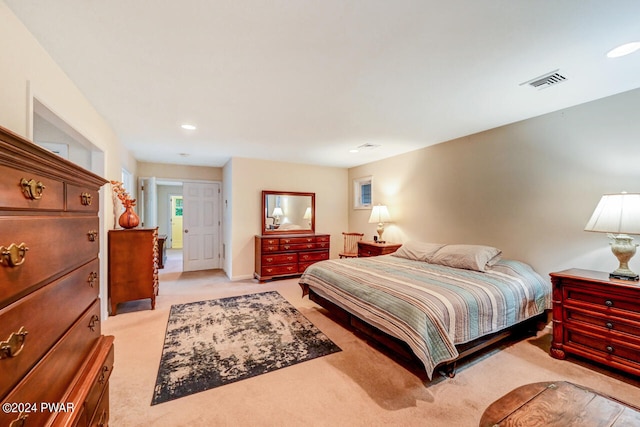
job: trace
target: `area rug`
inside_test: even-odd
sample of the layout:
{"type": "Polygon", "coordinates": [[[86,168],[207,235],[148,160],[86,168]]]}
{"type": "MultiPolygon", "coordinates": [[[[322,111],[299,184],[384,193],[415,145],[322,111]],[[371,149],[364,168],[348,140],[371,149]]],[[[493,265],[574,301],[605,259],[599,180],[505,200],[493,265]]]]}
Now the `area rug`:
{"type": "Polygon", "coordinates": [[[160,364],[151,405],[158,404],[248,378],[340,351],[338,347],[277,292],[273,291],[263,293],[176,305],[171,307],[160,364]]]}

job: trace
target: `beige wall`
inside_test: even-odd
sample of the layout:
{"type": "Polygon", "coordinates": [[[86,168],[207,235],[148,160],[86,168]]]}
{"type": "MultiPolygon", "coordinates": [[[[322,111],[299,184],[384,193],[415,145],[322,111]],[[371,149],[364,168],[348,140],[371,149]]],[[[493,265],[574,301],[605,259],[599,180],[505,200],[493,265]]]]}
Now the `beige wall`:
{"type": "Polygon", "coordinates": [[[188,180],[218,181],[222,181],[222,168],[216,167],[191,166],[141,162],[137,162],[138,177],[155,177],[163,179],[188,180]]]}
{"type": "MultiPolygon", "coordinates": [[[[503,249],[505,257],[527,261],[543,275],[556,270],[573,267],[609,271],[617,268],[617,259],[609,252],[607,235],[582,231],[602,194],[625,191],[640,192],[640,119],[640,89],[423,149],[403,155],[351,169],[348,180],[368,175],[373,175],[374,203],[387,203],[394,222],[385,231],[385,239],[402,242],[411,239],[435,242],[489,244],[503,249]]],[[[367,223],[369,211],[355,211],[350,201],[349,214],[350,230],[374,235],[376,225],[367,223]]],[[[640,255],[631,260],[631,268],[640,272],[640,255]]]]}
{"type": "Polygon", "coordinates": [[[347,229],[347,169],[238,158],[234,158],[224,167],[223,192],[223,217],[225,232],[224,240],[227,257],[225,261],[225,270],[232,279],[242,279],[252,277],[254,269],[254,236],[261,233],[261,190],[272,190],[310,192],[316,193],[316,233],[331,233],[331,249],[332,257],[337,257],[342,241],[341,232],[347,229]]]}
{"type": "MultiPolygon", "coordinates": [[[[72,128],[105,153],[102,168],[105,178],[112,180],[120,180],[122,166],[135,174],[136,170],[135,160],[118,140],[114,132],[73,83],[44,50],[7,7],[4,2],[0,2],[0,80],[0,125],[28,138],[32,133],[33,98],[34,97],[63,120],[72,128]]],[[[101,254],[101,270],[106,272],[106,230],[113,227],[111,191],[109,186],[105,186],[101,192],[101,254]]],[[[103,303],[103,314],[106,314],[106,274],[101,276],[101,296],[103,303]]]]}

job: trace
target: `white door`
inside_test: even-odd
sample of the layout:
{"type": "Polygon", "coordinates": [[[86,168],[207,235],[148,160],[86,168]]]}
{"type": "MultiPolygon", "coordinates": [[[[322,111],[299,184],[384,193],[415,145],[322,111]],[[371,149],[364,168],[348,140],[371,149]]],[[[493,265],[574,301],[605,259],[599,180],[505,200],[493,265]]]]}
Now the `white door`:
{"type": "Polygon", "coordinates": [[[184,229],[183,240],[183,271],[193,271],[220,268],[220,183],[183,182],[183,225],[184,229]]]}

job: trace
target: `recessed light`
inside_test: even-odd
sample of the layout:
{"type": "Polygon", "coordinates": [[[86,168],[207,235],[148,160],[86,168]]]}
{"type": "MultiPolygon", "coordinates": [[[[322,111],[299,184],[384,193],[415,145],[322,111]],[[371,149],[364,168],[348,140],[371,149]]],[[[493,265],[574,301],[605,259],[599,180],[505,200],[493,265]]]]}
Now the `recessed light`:
{"type": "Polygon", "coordinates": [[[196,126],[191,124],[182,124],[181,127],[186,130],[195,130],[196,128],[196,126]]]}
{"type": "Polygon", "coordinates": [[[350,149],[349,152],[352,153],[357,153],[360,151],[357,149],[350,149]]]}
{"type": "Polygon", "coordinates": [[[188,153],[180,153],[178,154],[182,157],[189,157],[190,154],[188,153]]]}
{"type": "Polygon", "coordinates": [[[632,53],[640,49],[640,41],[635,41],[621,45],[611,50],[607,53],[607,57],[611,58],[615,58],[627,55],[632,53]]]}

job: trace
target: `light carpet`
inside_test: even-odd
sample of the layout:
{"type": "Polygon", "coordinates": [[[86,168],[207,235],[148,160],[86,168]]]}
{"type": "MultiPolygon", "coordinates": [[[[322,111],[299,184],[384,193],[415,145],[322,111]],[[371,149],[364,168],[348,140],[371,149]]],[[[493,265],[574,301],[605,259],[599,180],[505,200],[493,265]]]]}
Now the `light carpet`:
{"type": "Polygon", "coordinates": [[[456,376],[451,379],[439,377],[430,382],[422,370],[406,366],[327,316],[327,312],[302,295],[296,279],[259,283],[254,280],[229,281],[221,271],[187,272],[180,271],[181,261],[170,252],[165,269],[160,270],[160,291],[155,310],[150,310],[149,300],[120,304],[118,315],[105,318],[102,333],[115,335],[115,364],[110,380],[110,425],[118,427],[207,427],[214,426],[245,427],[299,426],[320,427],[386,427],[390,426],[417,427],[477,427],[483,412],[492,402],[521,385],[544,381],[569,381],[631,403],[640,402],[640,381],[637,377],[613,371],[576,358],[558,360],[549,356],[550,335],[548,329],[533,337],[516,342],[508,342],[479,354],[459,365],[456,376]],[[255,293],[276,290],[341,348],[340,352],[161,404],[150,406],[157,374],[171,305],[255,293]]]}

